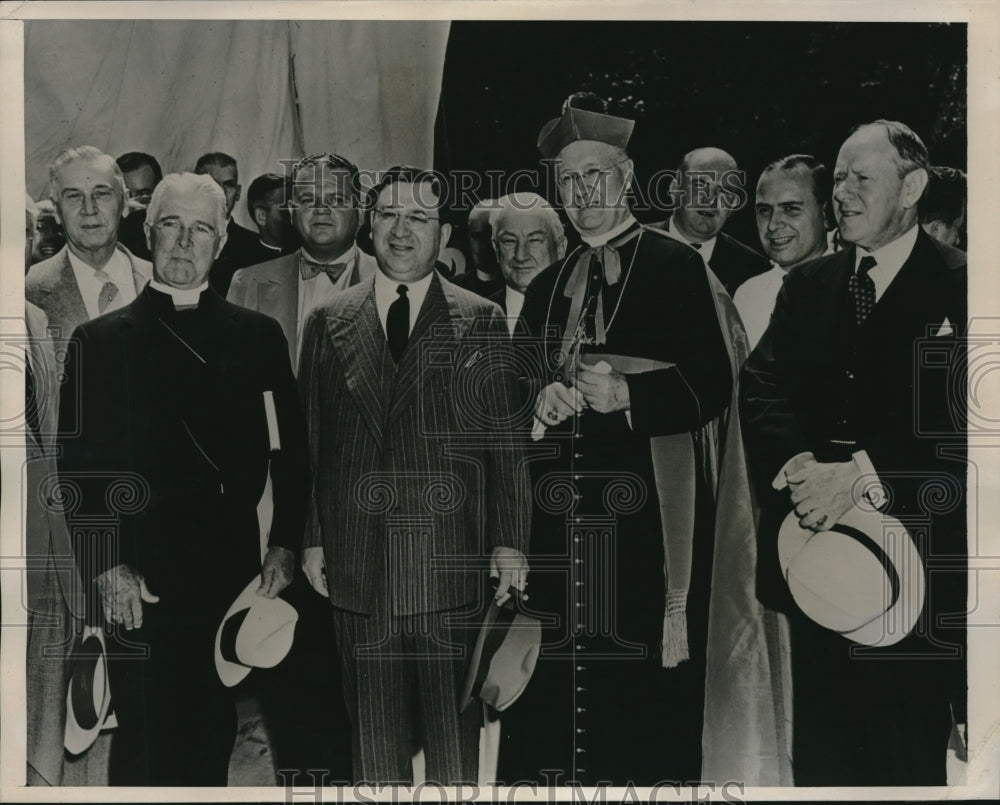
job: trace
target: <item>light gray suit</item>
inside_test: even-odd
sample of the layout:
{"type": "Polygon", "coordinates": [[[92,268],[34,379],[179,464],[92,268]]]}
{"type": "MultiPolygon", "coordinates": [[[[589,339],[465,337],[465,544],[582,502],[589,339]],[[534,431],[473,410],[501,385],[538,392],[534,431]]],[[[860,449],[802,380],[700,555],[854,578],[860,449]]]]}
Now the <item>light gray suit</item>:
{"type": "MultiPolygon", "coordinates": [[[[238,270],[234,276],[227,295],[228,301],[246,308],[263,313],[277,320],[281,326],[287,341],[292,367],[296,367],[298,354],[297,331],[300,250],[273,260],[238,270]]],[[[336,290],[345,290],[357,282],[364,282],[373,277],[376,269],[375,259],[358,249],[357,272],[347,269],[335,283],[336,290]]]]}
{"type": "MultiPolygon", "coordinates": [[[[32,266],[25,277],[25,299],[43,310],[47,316],[49,328],[58,328],[61,339],[68,339],[76,327],[90,319],[70,262],[67,245],[50,258],[32,266]]],[[[152,277],[152,264],[135,256],[119,242],[116,248],[125,254],[131,264],[136,296],[152,277]]]]}

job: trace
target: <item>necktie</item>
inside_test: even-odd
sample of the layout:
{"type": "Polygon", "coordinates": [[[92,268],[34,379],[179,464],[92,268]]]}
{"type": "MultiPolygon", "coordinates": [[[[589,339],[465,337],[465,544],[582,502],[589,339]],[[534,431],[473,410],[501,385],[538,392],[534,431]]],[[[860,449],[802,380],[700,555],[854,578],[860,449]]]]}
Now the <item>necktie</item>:
{"type": "Polygon", "coordinates": [[[348,267],[348,263],[344,262],[332,264],[323,264],[314,262],[303,257],[300,261],[300,267],[301,275],[303,280],[311,280],[319,274],[324,273],[329,279],[331,283],[336,283],[348,267]]]}
{"type": "Polygon", "coordinates": [[[98,311],[102,314],[111,309],[113,301],[118,297],[119,289],[115,284],[103,270],[95,272],[96,277],[104,281],[98,296],[98,311]]]}
{"type": "Polygon", "coordinates": [[[855,273],[850,277],[849,286],[854,301],[856,322],[860,326],[868,317],[871,313],[875,302],[876,293],[874,283],[868,272],[877,265],[876,260],[870,255],[862,258],[855,273]]]}
{"type": "Polygon", "coordinates": [[[389,307],[386,323],[387,337],[389,347],[394,360],[397,364],[407,344],[409,333],[409,301],[407,295],[408,287],[404,284],[400,284],[397,288],[398,297],[389,307]]]}
{"type": "Polygon", "coordinates": [[[689,245],[696,250],[700,250],[702,246],[703,245],[699,242],[700,243],[690,243],[689,245]]]}

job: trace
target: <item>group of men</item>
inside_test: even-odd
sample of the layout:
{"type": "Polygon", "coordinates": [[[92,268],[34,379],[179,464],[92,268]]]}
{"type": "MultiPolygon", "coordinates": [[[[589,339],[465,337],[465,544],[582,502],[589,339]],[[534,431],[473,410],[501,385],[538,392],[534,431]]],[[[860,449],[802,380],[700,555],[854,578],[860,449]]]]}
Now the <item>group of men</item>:
{"type": "MultiPolygon", "coordinates": [[[[684,157],[675,188],[681,201],[663,223],[640,224],[628,206],[632,121],[611,115],[597,97],[579,93],[540,131],[538,151],[557,165],[558,199],[578,244],[572,250],[557,209],[535,194],[514,193],[481,205],[468,218],[473,269],[454,284],[437,269],[453,223],[445,189],[433,173],[404,165],[384,170],[367,190],[350,160],[330,152],[304,158],[252,208],[263,233],[272,200],[285,193],[297,249],[241,269],[226,261],[239,189],[235,165],[211,153],[190,173],[134,177],[150,264],[121,244],[129,175],[145,168],[86,147],[68,149],[50,167],[50,190],[67,246],[26,274],[29,325],[71,341],[58,410],[58,479],[79,493],[38,551],[64,557],[69,523],[87,620],[109,634],[108,666],[118,726],[111,743],[110,784],[224,785],[235,734],[235,708],[212,663],[215,631],[234,596],[259,572],[259,595],[288,597],[301,613],[292,652],[269,677],[280,769],[332,769],[328,782],[396,783],[412,780],[414,751],[423,749],[425,778],[443,784],[478,781],[483,708],[457,708],[481,607],[516,599],[542,622],[542,650],[527,690],[502,716],[496,782],[652,784],[701,780],[704,742],[739,723],[748,688],[707,691],[715,663],[738,663],[764,647],[745,645],[721,658],[711,639],[726,585],[754,590],[762,606],[737,617],[758,620],[766,608],[787,614],[792,634],[793,746],[759,740],[751,766],[790,752],[796,785],[944,784],[946,751],[964,680],[964,508],[940,506],[925,486],[951,479],[964,496],[964,434],[949,403],[951,377],[913,359],[919,344],[932,337],[960,358],[966,318],[965,254],[928,235],[956,238],[958,215],[919,221],[930,167],[921,139],[901,122],[859,125],[841,146],[832,175],[816,157],[792,154],[767,166],[756,185],[755,211],[764,257],[721,231],[732,208],[725,179],[738,166],[726,151],[702,147],[684,157]],[[791,511],[808,533],[822,533],[855,507],[868,503],[914,532],[929,594],[919,627],[889,651],[866,651],[802,613],[779,564],[778,533],[791,511]],[[137,505],[118,504],[106,529],[73,528],[74,518],[108,519],[114,483],[132,484],[137,505]],[[731,579],[712,574],[719,556],[755,554],[731,579]],[[729,702],[725,723],[705,724],[706,695],[729,702]],[[843,248],[827,253],[831,211],[843,248]],[[883,493],[860,500],[874,478],[883,493]]],[[[36,730],[29,741],[29,771],[43,782],[61,783],[61,735],[36,730]]],[[[47,563],[32,607],[81,614],[54,594],[58,562],[47,563]]],[[[28,675],[61,678],[37,641],[29,644],[28,675]]],[[[46,698],[29,696],[29,723],[59,723],[46,698]]]]}

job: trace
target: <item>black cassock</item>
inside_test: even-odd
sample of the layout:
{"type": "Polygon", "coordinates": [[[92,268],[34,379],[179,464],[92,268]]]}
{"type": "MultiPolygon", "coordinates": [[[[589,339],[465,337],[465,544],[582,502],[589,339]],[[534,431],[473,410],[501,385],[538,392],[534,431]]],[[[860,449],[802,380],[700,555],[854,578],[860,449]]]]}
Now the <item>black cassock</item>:
{"type": "Polygon", "coordinates": [[[692,575],[687,605],[690,659],[669,670],[661,662],[665,591],[664,540],[650,446],[651,437],[696,432],[730,403],[732,372],[704,265],[692,249],[636,224],[601,250],[582,247],[540,274],[528,289],[520,320],[528,335],[513,336],[531,400],[544,385],[557,380],[569,385],[572,379],[559,353],[566,354],[565,329],[577,330],[576,309],[581,309],[584,334],[598,341],[580,348],[584,362],[588,352],[670,363],[674,366],[628,376],[631,424],[623,412],[603,414],[588,410],[548,430],[530,449],[534,495],[527,608],[543,619],[543,648],[535,673],[522,697],[502,715],[498,778],[509,785],[525,779],[558,785],[570,782],[650,785],[662,781],[698,780],[700,774],[706,628],[712,549],[712,506],[708,495],[696,496],[692,575]],[[620,274],[612,284],[603,267],[616,257],[620,274]],[[572,302],[573,287],[581,287],[582,308],[572,302]]]}
{"type": "MultiPolygon", "coordinates": [[[[309,476],[305,428],[283,334],[275,321],[228,303],[208,288],[196,308],[176,310],[171,297],[148,286],[131,305],[87,323],[76,329],[60,407],[60,478],[81,491],[70,518],[81,575],[86,581],[121,562],[142,573],[159,602],[143,604],[143,627],[129,632],[120,627],[108,644],[110,685],[119,728],[112,741],[110,773],[111,784],[224,785],[236,728],[235,704],[214,670],[214,637],[228,605],[260,568],[260,538],[256,510],[270,467],[275,508],[269,544],[297,550],[301,543],[309,476]],[[273,398],[281,450],[272,453],[264,392],[273,398]],[[78,527],[89,519],[98,527],[78,527]]],[[[93,623],[104,622],[100,606],[92,597],[87,618],[93,623]]]]}

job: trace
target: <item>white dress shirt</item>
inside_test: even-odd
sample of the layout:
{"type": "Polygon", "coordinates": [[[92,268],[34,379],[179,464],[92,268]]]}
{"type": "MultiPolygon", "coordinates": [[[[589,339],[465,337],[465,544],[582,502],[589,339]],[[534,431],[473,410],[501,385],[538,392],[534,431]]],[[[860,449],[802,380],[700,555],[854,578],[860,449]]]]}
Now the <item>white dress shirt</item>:
{"type": "Polygon", "coordinates": [[[505,305],[508,329],[511,335],[513,334],[525,300],[525,295],[521,292],[509,286],[505,286],[505,305]]]}
{"type": "MultiPolygon", "coordinates": [[[[297,270],[298,293],[297,298],[296,343],[301,350],[304,325],[310,313],[333,299],[339,290],[325,273],[320,272],[308,280],[303,279],[301,270],[297,270]]],[[[317,260],[302,247],[299,256],[303,255],[312,262],[326,264],[347,263],[346,273],[353,271],[358,261],[358,247],[353,245],[335,258],[327,261],[317,260]]]]}
{"type": "Polygon", "coordinates": [[[869,251],[859,247],[856,250],[855,273],[862,259],[866,256],[872,256],[876,261],[877,265],[869,270],[868,274],[873,281],[875,288],[875,298],[877,303],[910,255],[916,242],[919,228],[915,223],[908,231],[895,240],[873,251],[869,251]]]}
{"type": "Polygon", "coordinates": [[[734,303],[745,328],[751,350],[756,346],[768,326],[778,292],[779,292],[787,272],[772,260],[771,267],[768,271],[750,278],[739,285],[733,298],[734,303]]]}
{"type": "Polygon", "coordinates": [[[713,237],[710,239],[702,242],[696,246],[676,228],[672,214],[668,221],[668,227],[667,231],[677,239],[695,248],[703,258],[703,261],[707,266],[713,254],[717,238],[713,237]]]}
{"type": "Polygon", "coordinates": [[[379,269],[375,272],[374,281],[374,288],[377,309],[383,332],[387,335],[387,318],[389,307],[400,296],[397,292],[398,286],[402,284],[407,286],[407,297],[409,301],[409,332],[412,332],[420,310],[434,275],[432,272],[416,282],[406,283],[391,279],[379,269]]]}
{"type": "Polygon", "coordinates": [[[97,275],[98,270],[87,264],[75,255],[71,249],[67,248],[67,254],[89,318],[93,319],[100,315],[99,302],[100,293],[106,282],[110,281],[118,287],[118,293],[103,312],[108,312],[126,306],[136,298],[135,282],[130,261],[124,252],[116,248],[105,266],[101,269],[108,279],[97,275]]]}

